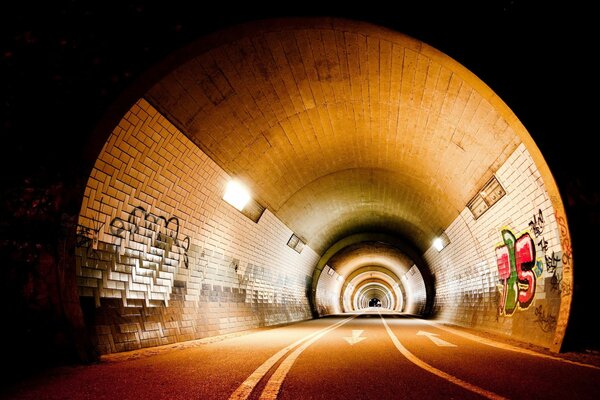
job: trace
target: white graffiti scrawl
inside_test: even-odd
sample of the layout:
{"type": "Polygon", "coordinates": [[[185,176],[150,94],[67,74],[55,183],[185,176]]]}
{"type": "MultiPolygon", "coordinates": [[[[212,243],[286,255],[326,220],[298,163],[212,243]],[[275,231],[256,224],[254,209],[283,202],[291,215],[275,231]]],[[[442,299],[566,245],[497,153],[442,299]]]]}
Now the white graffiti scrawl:
{"type": "Polygon", "coordinates": [[[82,271],[93,268],[93,272],[81,273],[85,277],[93,276],[97,279],[95,294],[99,303],[99,297],[116,297],[116,292],[120,292],[124,305],[130,300],[143,300],[147,306],[156,305],[155,302],[167,304],[171,295],[176,273],[180,269],[188,269],[190,263],[188,253],[190,246],[190,237],[181,235],[179,220],[176,216],[166,217],[147,212],[142,206],[136,206],[128,213],[126,218],[114,217],[107,228],[112,241],[101,246],[98,245],[99,228],[90,229],[85,227],[80,227],[78,237],[78,246],[84,259],[82,271]]]}

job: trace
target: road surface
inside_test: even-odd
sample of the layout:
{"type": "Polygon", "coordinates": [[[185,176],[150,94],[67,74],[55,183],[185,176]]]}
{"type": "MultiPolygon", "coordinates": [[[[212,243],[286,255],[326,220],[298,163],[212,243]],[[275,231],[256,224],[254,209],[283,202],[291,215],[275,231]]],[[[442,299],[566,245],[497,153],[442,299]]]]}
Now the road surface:
{"type": "Polygon", "coordinates": [[[184,345],[166,350],[146,350],[136,358],[134,353],[126,360],[52,370],[42,377],[19,383],[1,394],[4,398],[19,399],[325,399],[585,399],[600,399],[600,368],[557,358],[486,339],[430,322],[397,314],[372,311],[359,314],[333,316],[219,340],[184,345]]]}

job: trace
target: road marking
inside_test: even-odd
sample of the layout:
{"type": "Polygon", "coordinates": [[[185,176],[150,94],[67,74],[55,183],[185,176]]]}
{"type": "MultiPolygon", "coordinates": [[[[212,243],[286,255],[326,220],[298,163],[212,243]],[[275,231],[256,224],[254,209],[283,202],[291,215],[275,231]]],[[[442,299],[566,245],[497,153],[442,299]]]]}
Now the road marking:
{"type": "Polygon", "coordinates": [[[310,334],[302,338],[282,349],[272,356],[261,365],[236,389],[229,398],[231,400],[238,400],[247,399],[253,390],[259,382],[270,369],[293,348],[318,335],[320,337],[331,330],[336,328],[357,317],[355,314],[354,316],[347,318],[332,325],[310,334]]]}
{"type": "Polygon", "coordinates": [[[413,355],[409,350],[404,347],[388,325],[384,317],[380,313],[381,320],[382,320],[387,332],[395,346],[400,352],[403,355],[410,361],[419,367],[444,379],[450,382],[489,399],[502,400],[507,399],[497,394],[474,385],[460,379],[454,376],[444,372],[430,365],[413,355]]]}
{"type": "Polygon", "coordinates": [[[420,336],[425,336],[429,339],[435,344],[440,347],[457,347],[456,345],[448,342],[442,339],[437,337],[438,336],[437,334],[424,331],[418,331],[417,335],[420,336]]]}
{"type": "Polygon", "coordinates": [[[600,370],[600,367],[590,364],[570,360],[545,354],[499,342],[479,336],[458,330],[430,321],[422,320],[424,322],[437,328],[448,332],[482,344],[506,350],[517,352],[528,355],[559,361],[583,367],[600,370]]]}
{"type": "Polygon", "coordinates": [[[361,337],[361,334],[365,331],[363,330],[352,330],[352,337],[346,337],[342,338],[344,339],[351,345],[353,345],[362,341],[366,339],[366,337],[361,337]]]}
{"type": "Polygon", "coordinates": [[[305,349],[329,332],[346,323],[357,316],[356,315],[352,317],[339,322],[326,329],[320,333],[304,343],[290,354],[279,366],[268,381],[260,397],[260,400],[276,400],[281,387],[281,386],[286,376],[296,360],[305,349]]]}

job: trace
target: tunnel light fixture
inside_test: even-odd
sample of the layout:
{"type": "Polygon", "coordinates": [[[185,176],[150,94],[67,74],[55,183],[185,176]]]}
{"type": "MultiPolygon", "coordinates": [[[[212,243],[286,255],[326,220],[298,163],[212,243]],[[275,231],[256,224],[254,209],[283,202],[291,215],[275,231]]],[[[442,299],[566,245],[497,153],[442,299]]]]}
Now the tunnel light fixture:
{"type": "Polygon", "coordinates": [[[432,244],[435,249],[439,252],[445,248],[450,242],[448,237],[445,232],[444,232],[434,239],[432,244]]]}
{"type": "Polygon", "coordinates": [[[227,184],[223,198],[225,201],[240,211],[243,211],[244,207],[247,205],[250,200],[250,196],[249,192],[246,187],[236,180],[231,180],[227,184]]]}

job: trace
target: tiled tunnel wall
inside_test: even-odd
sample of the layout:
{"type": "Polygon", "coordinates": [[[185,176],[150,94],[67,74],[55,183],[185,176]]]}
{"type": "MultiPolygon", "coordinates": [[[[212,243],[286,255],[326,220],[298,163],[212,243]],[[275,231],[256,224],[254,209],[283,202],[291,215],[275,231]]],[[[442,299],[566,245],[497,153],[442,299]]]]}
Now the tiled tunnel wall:
{"type": "Polygon", "coordinates": [[[342,283],[338,280],[340,275],[333,269],[326,265],[320,275],[316,288],[316,294],[315,299],[317,312],[320,316],[339,313],[343,311],[340,305],[340,295],[339,290],[341,289],[342,283]]]}
{"type": "Polygon", "coordinates": [[[551,346],[557,325],[561,296],[569,296],[569,286],[561,284],[563,264],[559,226],[546,189],[532,158],[524,145],[520,145],[496,173],[496,177],[506,191],[506,195],[476,219],[468,207],[445,229],[450,242],[440,253],[433,246],[424,255],[436,278],[436,305],[439,317],[453,323],[507,335],[517,339],[547,347],[551,346]],[[510,268],[510,254],[514,251],[516,264],[510,268]]]}
{"type": "Polygon", "coordinates": [[[407,303],[404,311],[410,314],[422,315],[425,310],[426,302],[426,291],[423,277],[420,271],[416,265],[414,265],[401,277],[403,286],[408,291],[407,295],[407,303]]]}
{"type": "Polygon", "coordinates": [[[77,258],[78,285],[85,312],[94,330],[100,353],[110,353],[169,343],[311,318],[311,312],[307,295],[313,269],[319,257],[307,246],[300,254],[286,245],[292,232],[267,209],[256,224],[221,199],[229,176],[144,100],[140,100],[122,119],[101,151],[87,185],[79,219],[77,258]]]}
{"type": "MultiPolygon", "coordinates": [[[[76,254],[79,289],[101,353],[130,350],[310,318],[311,312],[307,296],[318,255],[306,246],[300,254],[286,245],[292,232],[267,209],[257,224],[220,199],[229,176],[144,100],[140,100],[120,122],[105,145],[90,176],[81,210],[76,254]]],[[[446,230],[450,243],[440,252],[431,247],[424,256],[436,279],[436,308],[439,317],[450,322],[509,335],[533,343],[549,347],[556,327],[561,298],[569,288],[561,284],[563,257],[560,244],[560,229],[542,180],[525,146],[521,145],[495,174],[507,194],[476,220],[467,207],[446,230]],[[520,266],[511,273],[502,260],[503,251],[515,251],[515,246],[519,247],[515,261],[520,266]],[[525,264],[521,249],[532,251],[533,263],[525,264]],[[529,284],[518,286],[521,278],[529,284]]],[[[330,285],[318,285],[320,297],[329,297],[323,291],[330,285]]],[[[335,278],[323,273],[320,278],[335,282],[335,278]]]]}

